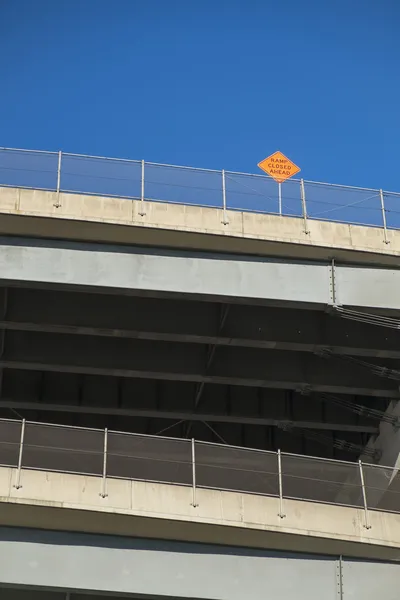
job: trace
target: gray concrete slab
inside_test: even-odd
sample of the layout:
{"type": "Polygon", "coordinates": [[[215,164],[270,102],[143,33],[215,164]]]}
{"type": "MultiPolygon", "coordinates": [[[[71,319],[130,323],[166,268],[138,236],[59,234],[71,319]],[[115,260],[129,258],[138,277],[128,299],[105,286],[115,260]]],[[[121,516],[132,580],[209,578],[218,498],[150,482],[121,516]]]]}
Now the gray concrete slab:
{"type": "Polygon", "coordinates": [[[237,299],[263,303],[270,302],[289,303],[307,306],[326,306],[337,302],[345,305],[400,310],[400,270],[351,266],[335,266],[333,280],[331,264],[238,256],[155,250],[87,244],[79,244],[4,238],[0,240],[0,276],[3,281],[58,286],[77,286],[94,290],[188,295],[205,299],[237,299]]]}
{"type": "Polygon", "coordinates": [[[289,555],[282,555],[261,551],[156,541],[76,534],[0,528],[0,582],[8,584],[42,586],[65,589],[110,593],[110,592],[181,598],[201,598],[213,600],[240,600],[244,597],[256,600],[280,597],[284,600],[318,600],[322,588],[326,600],[336,600],[336,561],[330,558],[289,555]]]}
{"type": "Polygon", "coordinates": [[[313,220],[308,220],[307,231],[301,218],[237,211],[228,211],[226,220],[221,209],[190,205],[156,202],[145,202],[143,207],[139,201],[69,193],[61,193],[15,188],[0,188],[0,210],[3,214],[0,225],[0,233],[7,235],[24,235],[111,243],[134,244],[265,255],[307,259],[338,260],[370,264],[397,265],[400,251],[400,232],[395,230],[389,230],[385,239],[383,228],[313,220]]]}
{"type": "Polygon", "coordinates": [[[49,241],[41,243],[22,239],[11,241],[3,238],[0,242],[0,276],[3,281],[24,282],[58,285],[83,286],[95,289],[102,289],[198,295],[202,297],[217,298],[229,297],[257,300],[272,300],[321,304],[328,304],[330,300],[329,285],[329,271],[326,265],[282,261],[234,256],[204,255],[187,252],[172,252],[82,244],[61,244],[49,241]]]}

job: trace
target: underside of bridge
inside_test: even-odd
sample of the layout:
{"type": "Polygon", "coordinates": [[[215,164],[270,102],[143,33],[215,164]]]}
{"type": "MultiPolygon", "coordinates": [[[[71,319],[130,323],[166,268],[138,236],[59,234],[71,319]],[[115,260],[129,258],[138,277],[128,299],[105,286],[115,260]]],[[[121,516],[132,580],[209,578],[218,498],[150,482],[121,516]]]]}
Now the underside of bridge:
{"type": "Polygon", "coordinates": [[[396,367],[400,354],[396,331],[367,322],[346,319],[338,312],[322,305],[314,307],[267,302],[250,303],[234,298],[222,301],[175,293],[91,290],[70,286],[3,282],[1,290],[1,386],[0,417],[26,419],[45,422],[189,438],[355,461],[371,437],[378,432],[380,416],[398,395],[398,383],[387,374],[396,367]]]}

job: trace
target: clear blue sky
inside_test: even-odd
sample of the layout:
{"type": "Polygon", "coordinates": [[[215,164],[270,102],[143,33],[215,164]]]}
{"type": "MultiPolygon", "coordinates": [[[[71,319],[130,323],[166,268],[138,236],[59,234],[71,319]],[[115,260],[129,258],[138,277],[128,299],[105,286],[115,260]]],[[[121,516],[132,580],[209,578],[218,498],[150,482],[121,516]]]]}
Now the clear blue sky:
{"type": "Polygon", "coordinates": [[[400,0],[284,0],[229,0],[0,0],[0,146],[57,150],[222,169],[257,172],[257,162],[279,148],[302,167],[302,176],[308,179],[400,190],[400,0]]]}

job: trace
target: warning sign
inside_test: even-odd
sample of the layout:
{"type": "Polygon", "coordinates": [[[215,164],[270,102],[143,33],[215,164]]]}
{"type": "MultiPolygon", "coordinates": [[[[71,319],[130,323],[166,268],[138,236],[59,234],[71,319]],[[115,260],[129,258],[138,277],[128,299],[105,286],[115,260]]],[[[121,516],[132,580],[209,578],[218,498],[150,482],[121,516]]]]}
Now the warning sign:
{"type": "Polygon", "coordinates": [[[258,165],[259,168],[271,176],[277,183],[282,183],[302,170],[290,160],[281,152],[278,151],[261,161],[258,165]]]}

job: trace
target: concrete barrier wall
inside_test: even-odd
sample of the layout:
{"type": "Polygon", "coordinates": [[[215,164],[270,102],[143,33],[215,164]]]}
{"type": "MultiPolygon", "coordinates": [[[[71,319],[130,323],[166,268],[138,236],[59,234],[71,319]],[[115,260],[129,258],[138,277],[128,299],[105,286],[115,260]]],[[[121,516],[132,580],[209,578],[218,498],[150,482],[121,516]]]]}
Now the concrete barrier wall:
{"type": "Polygon", "coordinates": [[[16,489],[17,469],[0,468],[0,525],[9,525],[70,530],[85,532],[170,539],[188,541],[317,553],[400,560],[400,515],[375,511],[369,511],[370,529],[365,528],[365,512],[360,509],[290,500],[283,500],[284,519],[279,516],[279,499],[247,494],[204,489],[198,489],[194,507],[191,487],[113,479],[107,479],[106,498],[100,495],[104,490],[101,478],[40,471],[23,470],[19,481],[20,487],[16,489]]]}
{"type": "Polygon", "coordinates": [[[385,241],[383,229],[325,221],[309,220],[306,234],[303,220],[299,218],[228,210],[226,225],[222,210],[181,204],[177,205],[158,202],[144,202],[144,212],[139,201],[135,201],[78,194],[49,192],[37,190],[0,187],[0,211],[4,216],[0,225],[0,234],[49,236],[76,239],[182,247],[219,251],[270,254],[314,258],[332,258],[383,263],[396,265],[400,250],[400,231],[389,230],[385,241]]]}

